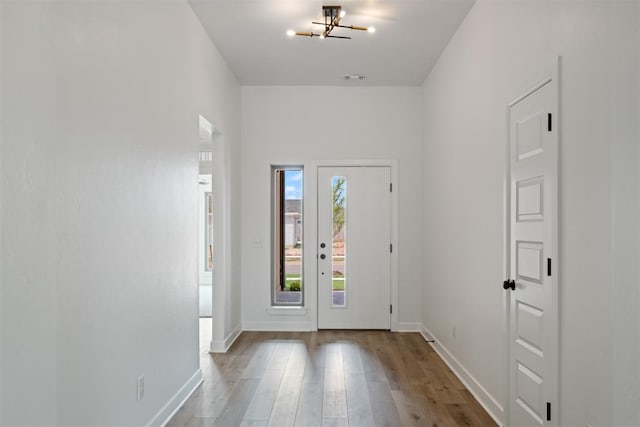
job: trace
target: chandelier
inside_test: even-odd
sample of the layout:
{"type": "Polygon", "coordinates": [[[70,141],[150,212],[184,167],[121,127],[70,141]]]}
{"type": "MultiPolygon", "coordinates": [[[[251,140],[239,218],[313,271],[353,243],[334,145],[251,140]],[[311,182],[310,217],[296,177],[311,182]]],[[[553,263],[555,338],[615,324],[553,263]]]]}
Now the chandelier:
{"type": "Polygon", "coordinates": [[[352,25],[341,25],[341,19],[345,16],[346,12],[339,6],[323,6],[324,23],[320,22],[311,22],[315,25],[319,25],[323,27],[323,31],[318,33],[312,32],[300,32],[292,30],[287,31],[287,36],[294,36],[294,35],[310,37],[318,37],[321,39],[328,38],[351,39],[349,36],[337,35],[332,34],[333,30],[337,28],[341,28],[353,30],[366,31],[371,33],[375,32],[375,27],[368,27],[352,25]]]}

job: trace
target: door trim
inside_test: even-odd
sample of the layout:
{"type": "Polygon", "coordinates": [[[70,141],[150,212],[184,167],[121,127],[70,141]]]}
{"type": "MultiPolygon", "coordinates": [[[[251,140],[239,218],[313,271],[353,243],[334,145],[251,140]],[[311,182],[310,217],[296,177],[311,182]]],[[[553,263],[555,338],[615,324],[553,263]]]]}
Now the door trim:
{"type": "Polygon", "coordinates": [[[398,313],[398,254],[399,250],[398,239],[398,161],[393,159],[381,159],[369,160],[363,159],[361,160],[327,160],[309,161],[304,164],[308,174],[304,184],[304,191],[308,196],[305,211],[308,225],[313,224],[313,229],[305,228],[305,248],[316,248],[316,257],[312,253],[307,255],[305,262],[305,270],[312,274],[306,274],[307,291],[305,305],[311,316],[311,329],[318,331],[318,272],[317,249],[318,245],[317,238],[317,193],[318,167],[390,167],[393,190],[391,194],[391,243],[394,249],[391,253],[390,280],[390,300],[393,307],[390,325],[391,331],[398,331],[399,318],[398,313]]]}
{"type": "Polygon", "coordinates": [[[211,172],[214,212],[218,212],[213,218],[213,245],[215,249],[213,253],[212,292],[212,334],[209,347],[210,353],[225,353],[239,334],[238,328],[234,328],[229,334],[225,336],[225,329],[232,329],[230,325],[224,325],[230,305],[231,293],[231,239],[229,223],[231,216],[229,163],[230,165],[229,151],[223,133],[213,124],[204,117],[199,114],[199,124],[210,133],[210,140],[200,145],[212,150],[211,172]]]}
{"type": "MultiPolygon", "coordinates": [[[[511,142],[510,131],[510,109],[519,102],[550,82],[555,86],[555,98],[553,108],[554,125],[556,130],[552,135],[554,142],[558,148],[556,159],[556,191],[553,197],[554,202],[551,217],[552,222],[551,241],[554,251],[554,274],[551,279],[552,284],[553,302],[548,315],[553,318],[556,326],[552,339],[555,347],[550,353],[554,368],[553,377],[552,394],[549,398],[553,404],[553,420],[550,425],[558,425],[560,414],[559,400],[560,356],[560,320],[559,316],[560,296],[558,285],[561,272],[559,236],[560,218],[560,146],[561,136],[560,93],[561,87],[559,79],[561,70],[561,57],[557,56],[544,67],[547,71],[546,76],[537,83],[507,104],[506,113],[506,166],[503,187],[503,207],[504,211],[503,228],[504,235],[503,244],[503,278],[511,278],[511,251],[510,247],[511,225],[511,197],[510,190],[511,186],[510,147],[511,142]]],[[[510,314],[511,304],[509,292],[503,292],[504,350],[503,354],[506,373],[503,379],[503,388],[505,392],[504,419],[503,424],[509,427],[510,417],[510,314]]]]}

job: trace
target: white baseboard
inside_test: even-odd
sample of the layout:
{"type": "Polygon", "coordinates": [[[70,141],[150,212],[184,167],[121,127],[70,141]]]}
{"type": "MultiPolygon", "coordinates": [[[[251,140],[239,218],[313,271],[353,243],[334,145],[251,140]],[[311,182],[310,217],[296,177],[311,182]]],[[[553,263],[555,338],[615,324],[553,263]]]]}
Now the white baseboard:
{"type": "Polygon", "coordinates": [[[417,322],[398,322],[398,332],[421,332],[421,323],[417,322]]]}
{"type": "Polygon", "coordinates": [[[504,421],[505,414],[504,409],[498,402],[473,376],[452,354],[446,347],[442,345],[436,337],[423,325],[421,325],[421,333],[424,339],[431,345],[441,358],[458,378],[466,387],[478,402],[487,412],[499,426],[504,426],[504,421]]]}
{"type": "Polygon", "coordinates": [[[215,353],[226,353],[240,335],[243,329],[239,325],[223,340],[213,340],[210,345],[210,352],[215,353]]]}
{"type": "Polygon", "coordinates": [[[157,426],[164,427],[203,381],[201,369],[198,369],[193,375],[163,407],[152,419],[146,426],[157,426]]]}
{"type": "Polygon", "coordinates": [[[309,321],[268,321],[264,322],[243,322],[242,329],[246,331],[275,331],[298,332],[303,332],[312,331],[311,322],[309,321]]]}
{"type": "MultiPolygon", "coordinates": [[[[310,321],[267,321],[265,322],[244,322],[243,325],[242,330],[247,331],[289,332],[304,332],[313,331],[310,321]]],[[[398,322],[398,332],[421,332],[421,324],[418,322],[398,322]]]]}

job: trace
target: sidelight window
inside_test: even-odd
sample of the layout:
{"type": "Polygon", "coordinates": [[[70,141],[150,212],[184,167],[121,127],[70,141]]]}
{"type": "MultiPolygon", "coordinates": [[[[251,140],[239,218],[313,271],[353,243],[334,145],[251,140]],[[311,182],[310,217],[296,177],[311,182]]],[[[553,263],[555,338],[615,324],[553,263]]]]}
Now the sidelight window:
{"type": "Polygon", "coordinates": [[[303,167],[273,167],[272,171],[273,193],[273,228],[272,251],[273,255],[272,276],[272,306],[302,306],[304,301],[303,260],[303,167]]]}

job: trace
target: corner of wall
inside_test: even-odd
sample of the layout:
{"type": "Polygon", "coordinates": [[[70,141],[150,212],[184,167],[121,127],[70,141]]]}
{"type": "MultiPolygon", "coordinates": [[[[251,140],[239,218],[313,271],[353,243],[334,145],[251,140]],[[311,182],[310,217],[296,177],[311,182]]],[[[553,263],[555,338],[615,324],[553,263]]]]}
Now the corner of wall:
{"type": "Polygon", "coordinates": [[[237,339],[243,331],[240,325],[236,325],[230,333],[226,335],[224,339],[220,340],[212,340],[210,346],[210,353],[226,353],[237,339]]]}
{"type": "Polygon", "coordinates": [[[420,332],[427,343],[429,343],[439,356],[447,365],[456,376],[465,386],[473,396],[499,426],[505,425],[505,411],[496,398],[489,393],[481,384],[453,355],[436,337],[432,332],[428,330],[424,324],[421,327],[420,332]]]}
{"type": "Polygon", "coordinates": [[[420,264],[420,318],[419,320],[423,326],[427,320],[425,317],[425,293],[426,279],[424,265],[425,250],[427,248],[425,227],[426,223],[426,217],[425,213],[427,208],[426,185],[426,176],[425,171],[427,163],[426,158],[427,133],[426,132],[427,127],[426,100],[428,75],[422,84],[421,110],[422,114],[421,127],[421,135],[422,141],[420,157],[422,164],[421,173],[422,211],[420,228],[422,233],[421,240],[422,261],[420,264]]]}
{"type": "MultiPolygon", "coordinates": [[[[2,92],[3,74],[2,49],[2,18],[3,2],[0,1],[0,177],[2,177],[3,140],[3,114],[2,109],[3,99],[2,92]]],[[[2,270],[2,261],[0,258],[0,384],[3,384],[2,377],[3,379],[2,346],[3,339],[2,338],[2,295],[3,291],[2,270]]],[[[2,251],[2,214],[2,183],[4,180],[0,178],[0,255],[2,251]]],[[[2,409],[3,397],[3,389],[0,385],[0,425],[3,425],[3,413],[2,409]]]]}

